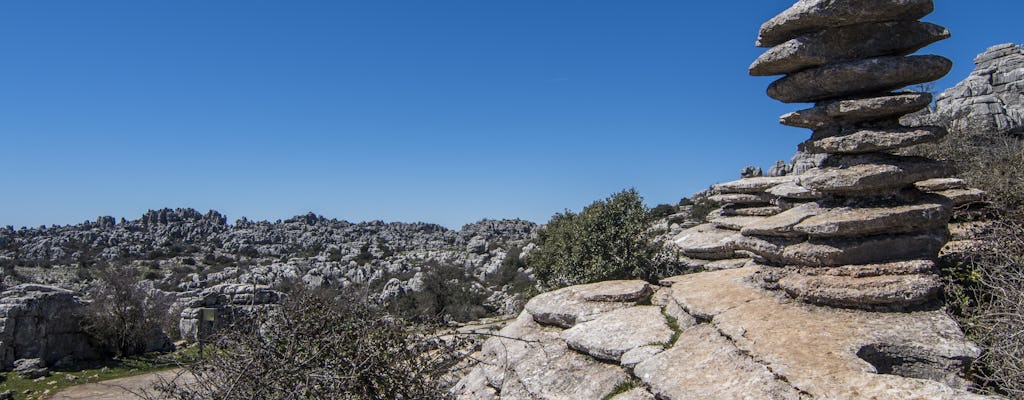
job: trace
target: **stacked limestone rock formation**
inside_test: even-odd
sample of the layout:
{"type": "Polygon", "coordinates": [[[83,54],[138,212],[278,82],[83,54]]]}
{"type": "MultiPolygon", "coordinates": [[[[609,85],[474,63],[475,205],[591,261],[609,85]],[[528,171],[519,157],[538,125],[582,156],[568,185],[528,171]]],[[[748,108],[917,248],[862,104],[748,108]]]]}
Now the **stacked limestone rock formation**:
{"type": "Polygon", "coordinates": [[[929,195],[915,188],[914,182],[946,177],[952,173],[950,165],[928,159],[892,155],[897,149],[941,139],[947,132],[941,126],[903,127],[898,118],[929,106],[931,95],[893,90],[938,79],[950,71],[951,61],[936,55],[908,55],[931,43],[949,37],[947,29],[917,20],[933,11],[932,0],[881,0],[801,1],[763,25],[757,45],[771,48],[749,68],[753,75],[786,75],[769,86],[768,96],[787,103],[816,102],[814,107],[782,116],[782,124],[813,129],[812,138],[800,145],[802,152],[827,155],[821,167],[804,172],[790,187],[769,189],[788,210],[744,228],[737,248],[754,253],[761,262],[779,268],[768,268],[763,277],[767,286],[781,288],[791,295],[814,303],[847,307],[908,307],[931,301],[940,289],[933,262],[948,235],[946,228],[953,204],[940,196],[929,195]]]}
{"type": "Polygon", "coordinates": [[[192,342],[203,340],[213,337],[217,333],[234,324],[254,321],[257,314],[270,312],[281,302],[282,294],[263,285],[223,284],[203,290],[197,298],[189,298],[183,309],[179,323],[179,328],[182,338],[192,342]]]}

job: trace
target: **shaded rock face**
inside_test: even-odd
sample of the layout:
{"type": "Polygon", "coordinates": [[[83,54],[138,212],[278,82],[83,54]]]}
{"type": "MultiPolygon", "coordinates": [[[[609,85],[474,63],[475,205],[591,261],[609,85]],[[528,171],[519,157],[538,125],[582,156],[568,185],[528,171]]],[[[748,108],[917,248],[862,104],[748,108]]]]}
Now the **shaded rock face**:
{"type": "Polygon", "coordinates": [[[22,359],[38,359],[48,365],[53,365],[68,358],[76,360],[94,359],[100,354],[90,343],[89,337],[81,328],[81,313],[86,305],[73,292],[55,287],[39,285],[18,285],[0,294],[0,371],[15,367],[15,361],[22,359]]]}
{"type": "Polygon", "coordinates": [[[910,125],[942,125],[954,133],[1024,134],[1024,48],[1011,43],[991,47],[974,59],[975,69],[966,79],[941,94],[937,99],[934,109],[905,117],[902,121],[910,125]]]}
{"type": "MultiPolygon", "coordinates": [[[[638,281],[607,282],[561,289],[556,297],[608,303],[601,311],[591,307],[585,322],[551,324],[528,308],[517,319],[486,342],[475,356],[480,362],[452,389],[458,399],[777,399],[986,399],[968,392],[959,374],[980,351],[966,340],[955,322],[941,311],[920,311],[904,313],[882,313],[831,308],[793,301],[759,287],[753,279],[764,266],[753,266],[672,277],[657,287],[638,281]],[[633,380],[636,387],[615,397],[610,396],[619,384],[633,380]]],[[[550,294],[530,300],[547,304],[545,314],[579,314],[579,304],[567,302],[560,309],[550,294]]]]}

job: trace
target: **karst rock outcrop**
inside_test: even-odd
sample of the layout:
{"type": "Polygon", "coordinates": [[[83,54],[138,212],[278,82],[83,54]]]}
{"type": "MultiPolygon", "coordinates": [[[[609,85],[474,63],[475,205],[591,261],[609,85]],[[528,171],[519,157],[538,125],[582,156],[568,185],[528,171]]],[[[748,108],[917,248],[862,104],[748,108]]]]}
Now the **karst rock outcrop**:
{"type": "Polygon", "coordinates": [[[705,271],[664,279],[657,286],[641,281],[613,281],[564,288],[532,298],[517,319],[484,344],[477,364],[454,388],[459,399],[971,399],[991,398],[970,392],[971,384],[960,376],[980,353],[938,303],[939,281],[935,271],[935,258],[949,237],[948,224],[955,203],[949,191],[964,190],[947,164],[924,158],[895,155],[898,149],[942,139],[947,129],[933,125],[903,126],[899,117],[927,108],[931,94],[901,91],[905,87],[938,79],[950,71],[951,61],[939,56],[909,54],[950,35],[945,28],[918,20],[933,11],[932,0],[801,0],[762,26],[757,45],[771,48],[750,67],[753,75],[786,75],[768,87],[770,97],[789,103],[815,103],[813,107],[782,116],[783,124],[812,129],[813,135],[798,149],[814,162],[795,171],[780,167],[770,176],[752,176],[713,187],[711,199],[725,205],[709,215],[707,223],[680,232],[673,240],[687,262],[705,271]]]}
{"type": "Polygon", "coordinates": [[[93,359],[98,357],[99,353],[90,342],[90,338],[82,329],[82,313],[86,305],[74,292],[50,286],[24,284],[0,293],[0,371],[9,369],[16,366],[16,361],[24,359],[37,359],[49,366],[63,362],[93,359]]]}

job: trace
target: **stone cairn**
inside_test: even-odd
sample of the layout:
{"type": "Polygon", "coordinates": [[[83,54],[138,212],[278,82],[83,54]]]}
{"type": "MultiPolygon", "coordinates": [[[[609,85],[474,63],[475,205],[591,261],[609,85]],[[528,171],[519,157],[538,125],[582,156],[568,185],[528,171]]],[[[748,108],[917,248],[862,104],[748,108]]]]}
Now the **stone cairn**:
{"type": "Polygon", "coordinates": [[[895,155],[895,150],[942,139],[947,131],[939,126],[904,127],[898,118],[925,108],[933,100],[931,94],[903,91],[899,89],[935,80],[950,72],[951,61],[936,55],[908,55],[951,34],[943,27],[917,20],[933,11],[932,0],[802,0],[761,26],[757,46],[771,48],[754,62],[749,70],[754,76],[786,75],[769,86],[768,96],[786,103],[815,103],[813,107],[781,116],[783,125],[813,129],[812,137],[798,147],[803,152],[825,156],[820,166],[798,175],[749,178],[715,186],[715,199],[727,205],[710,216],[711,223],[684,232],[675,240],[686,256],[706,260],[727,260],[736,265],[745,256],[764,266],[759,275],[763,285],[808,302],[831,306],[876,309],[902,309],[933,301],[940,288],[934,261],[949,235],[947,227],[954,203],[948,198],[933,193],[953,171],[948,164],[925,158],[895,155]]]}

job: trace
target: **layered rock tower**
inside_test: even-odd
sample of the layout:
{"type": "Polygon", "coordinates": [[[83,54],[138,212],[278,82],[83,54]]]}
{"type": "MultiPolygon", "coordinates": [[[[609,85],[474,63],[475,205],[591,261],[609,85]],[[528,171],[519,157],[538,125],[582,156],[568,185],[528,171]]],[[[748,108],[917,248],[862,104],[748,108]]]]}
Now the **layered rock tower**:
{"type": "Polygon", "coordinates": [[[782,187],[767,189],[785,211],[743,227],[735,248],[748,252],[768,266],[761,275],[766,287],[783,289],[792,296],[817,304],[847,307],[908,307],[933,300],[940,285],[934,271],[934,260],[948,237],[947,227],[953,203],[940,196],[927,194],[913,186],[918,181],[947,177],[953,172],[948,164],[924,158],[892,155],[898,149],[941,139],[947,132],[939,126],[904,127],[898,118],[929,106],[931,94],[899,90],[908,86],[932,81],[946,75],[953,65],[947,58],[931,55],[908,55],[951,34],[943,27],[917,20],[933,11],[932,0],[802,0],[762,25],[756,45],[770,48],[749,67],[752,75],[786,75],[768,86],[768,96],[787,103],[815,103],[814,107],[782,116],[782,124],[814,130],[810,139],[799,145],[802,152],[828,155],[821,166],[794,177],[782,187]]]}

